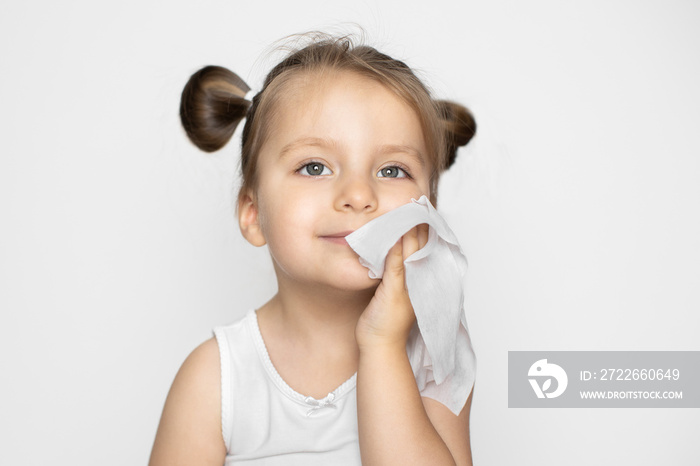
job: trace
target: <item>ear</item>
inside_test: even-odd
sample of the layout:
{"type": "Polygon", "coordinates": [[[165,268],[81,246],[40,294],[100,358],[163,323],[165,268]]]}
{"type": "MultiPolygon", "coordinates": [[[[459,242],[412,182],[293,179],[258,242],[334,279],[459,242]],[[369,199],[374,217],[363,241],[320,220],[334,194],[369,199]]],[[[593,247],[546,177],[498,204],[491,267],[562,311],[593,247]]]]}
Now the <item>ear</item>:
{"type": "Polygon", "coordinates": [[[248,242],[257,247],[265,245],[266,241],[259,224],[258,208],[256,199],[253,193],[248,190],[240,192],[238,200],[238,212],[239,226],[242,233],[248,242]]]}

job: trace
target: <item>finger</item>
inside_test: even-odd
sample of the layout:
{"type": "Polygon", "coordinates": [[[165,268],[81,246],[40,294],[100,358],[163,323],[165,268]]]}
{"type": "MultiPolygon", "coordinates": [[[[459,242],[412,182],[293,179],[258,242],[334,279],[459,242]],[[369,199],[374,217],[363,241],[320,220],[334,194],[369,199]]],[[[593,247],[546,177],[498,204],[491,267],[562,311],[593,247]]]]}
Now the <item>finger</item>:
{"type": "Polygon", "coordinates": [[[405,234],[404,234],[402,238],[403,246],[403,260],[405,260],[419,249],[418,228],[414,227],[405,234]]]}
{"type": "Polygon", "coordinates": [[[403,243],[400,238],[395,245],[390,250],[386,258],[383,282],[388,277],[391,279],[399,279],[403,280],[403,243]]]}
{"type": "Polygon", "coordinates": [[[422,248],[427,244],[429,236],[429,225],[427,224],[422,224],[418,226],[418,236],[419,248],[422,248]]]}

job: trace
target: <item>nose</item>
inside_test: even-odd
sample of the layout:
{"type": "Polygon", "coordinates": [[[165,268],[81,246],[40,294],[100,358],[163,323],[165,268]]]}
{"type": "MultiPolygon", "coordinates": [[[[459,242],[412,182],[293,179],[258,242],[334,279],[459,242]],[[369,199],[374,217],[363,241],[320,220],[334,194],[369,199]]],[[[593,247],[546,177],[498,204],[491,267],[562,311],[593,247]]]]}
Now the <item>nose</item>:
{"type": "Polygon", "coordinates": [[[370,180],[366,180],[356,176],[352,177],[349,176],[341,182],[339,186],[335,201],[335,208],[340,211],[372,212],[377,209],[378,200],[374,186],[370,180]]]}

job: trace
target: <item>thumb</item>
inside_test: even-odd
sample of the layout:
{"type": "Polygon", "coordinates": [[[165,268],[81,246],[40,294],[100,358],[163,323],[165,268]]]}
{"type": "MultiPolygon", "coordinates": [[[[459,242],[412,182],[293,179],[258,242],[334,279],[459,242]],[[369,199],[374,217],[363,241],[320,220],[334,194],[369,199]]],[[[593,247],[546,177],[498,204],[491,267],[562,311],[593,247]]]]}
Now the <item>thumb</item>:
{"type": "Polygon", "coordinates": [[[399,239],[395,245],[390,249],[385,262],[383,281],[393,281],[400,280],[402,283],[404,278],[403,249],[402,239],[399,239]]]}

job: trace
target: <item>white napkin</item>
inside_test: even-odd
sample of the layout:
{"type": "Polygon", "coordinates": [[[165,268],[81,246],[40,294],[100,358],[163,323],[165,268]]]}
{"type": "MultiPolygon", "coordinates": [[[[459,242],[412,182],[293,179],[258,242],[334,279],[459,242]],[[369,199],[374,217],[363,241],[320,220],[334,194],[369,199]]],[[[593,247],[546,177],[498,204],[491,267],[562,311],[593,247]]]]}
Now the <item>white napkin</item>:
{"type": "Polygon", "coordinates": [[[379,279],[383,275],[385,259],[392,246],[415,225],[429,224],[429,236],[427,244],[404,261],[407,290],[415,312],[417,325],[412,330],[407,345],[409,359],[421,394],[441,402],[455,414],[459,414],[471,391],[475,378],[476,362],[468,331],[464,309],[464,285],[467,263],[455,235],[430,203],[426,196],[422,196],[373,220],[346,237],[346,241],[359,256],[361,264],[369,269],[369,277],[379,279]]]}

